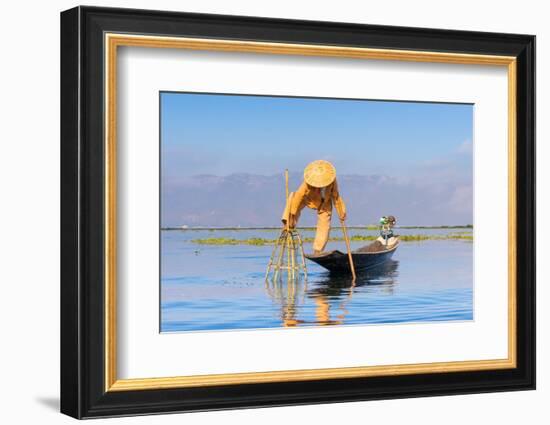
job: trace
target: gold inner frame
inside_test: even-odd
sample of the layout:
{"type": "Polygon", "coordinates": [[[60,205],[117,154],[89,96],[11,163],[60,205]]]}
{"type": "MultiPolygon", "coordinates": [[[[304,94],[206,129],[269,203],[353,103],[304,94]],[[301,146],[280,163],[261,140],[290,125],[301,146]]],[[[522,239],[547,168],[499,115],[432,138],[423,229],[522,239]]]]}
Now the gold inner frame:
{"type": "Polygon", "coordinates": [[[438,373],[516,368],[516,231],[516,84],[516,58],[512,56],[501,56],[436,52],[365,48],[226,40],[153,36],[105,33],[105,188],[105,377],[105,391],[120,391],[260,383],[414,374],[419,373],[438,373]],[[117,263],[116,246],[116,186],[116,148],[117,50],[119,46],[200,50],[348,58],[460,64],[507,66],[508,78],[508,300],[508,357],[504,359],[353,367],[187,376],[141,378],[137,379],[118,379],[116,368],[117,357],[116,290],[117,263]]]}

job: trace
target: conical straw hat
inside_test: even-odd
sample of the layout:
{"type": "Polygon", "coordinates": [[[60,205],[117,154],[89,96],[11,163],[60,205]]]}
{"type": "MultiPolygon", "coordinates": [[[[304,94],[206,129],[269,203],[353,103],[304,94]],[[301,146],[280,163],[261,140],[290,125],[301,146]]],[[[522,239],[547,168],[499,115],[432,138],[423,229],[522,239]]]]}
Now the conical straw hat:
{"type": "Polygon", "coordinates": [[[307,165],[304,171],[304,178],[305,182],[309,185],[317,188],[321,188],[325,187],[329,185],[335,180],[336,176],[336,171],[334,166],[330,162],[323,160],[316,160],[307,165]]]}

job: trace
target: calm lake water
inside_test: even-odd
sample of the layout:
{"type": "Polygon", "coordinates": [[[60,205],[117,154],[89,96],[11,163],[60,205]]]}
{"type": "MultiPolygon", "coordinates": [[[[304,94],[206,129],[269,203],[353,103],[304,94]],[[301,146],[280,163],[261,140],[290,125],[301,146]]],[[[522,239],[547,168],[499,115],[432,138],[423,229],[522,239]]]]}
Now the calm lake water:
{"type": "MultiPolygon", "coordinates": [[[[288,326],[349,325],[384,323],[473,320],[473,243],[460,240],[438,240],[418,242],[402,242],[391,260],[383,266],[358,276],[354,287],[348,277],[333,277],[320,266],[308,261],[308,279],[290,283],[285,279],[278,283],[265,284],[264,275],[273,246],[223,245],[202,245],[194,243],[193,239],[214,238],[245,239],[255,237],[274,239],[278,236],[278,230],[178,230],[161,232],[161,332],[270,328],[288,326]]],[[[444,234],[464,230],[448,229],[398,229],[397,234],[444,234]]],[[[329,242],[327,250],[339,249],[345,253],[345,242],[329,242]]],[[[354,230],[349,234],[376,235],[378,231],[354,230]]],[[[352,242],[352,250],[363,246],[368,242],[352,242]]],[[[301,231],[303,237],[313,237],[313,231],[301,231]]],[[[339,229],[333,229],[331,236],[341,236],[339,229]]],[[[311,252],[311,244],[304,244],[305,252],[311,252]]]]}

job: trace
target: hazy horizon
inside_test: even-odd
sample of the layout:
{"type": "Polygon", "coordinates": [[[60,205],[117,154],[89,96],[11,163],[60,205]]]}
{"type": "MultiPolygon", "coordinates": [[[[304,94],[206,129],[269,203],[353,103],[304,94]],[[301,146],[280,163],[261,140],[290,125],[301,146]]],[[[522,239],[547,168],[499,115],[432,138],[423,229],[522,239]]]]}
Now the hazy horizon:
{"type": "MultiPolygon", "coordinates": [[[[284,205],[284,169],[290,169],[290,191],[295,191],[301,182],[304,165],[316,159],[327,159],[335,165],[341,193],[348,207],[349,225],[375,224],[382,215],[394,214],[402,225],[458,225],[473,224],[473,105],[355,100],[174,93],[161,93],[161,227],[191,226],[200,227],[278,227],[284,205]]],[[[300,226],[315,225],[315,212],[305,209],[302,214],[300,226]]]]}

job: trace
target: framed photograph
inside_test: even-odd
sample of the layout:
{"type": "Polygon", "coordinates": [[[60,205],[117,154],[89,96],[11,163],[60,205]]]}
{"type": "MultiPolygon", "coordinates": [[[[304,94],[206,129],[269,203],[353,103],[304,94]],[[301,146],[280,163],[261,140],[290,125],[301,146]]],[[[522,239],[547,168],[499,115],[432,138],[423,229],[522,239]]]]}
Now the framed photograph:
{"type": "Polygon", "coordinates": [[[61,190],[62,194],[61,365],[61,412],[79,418],[535,389],[535,36],[121,9],[78,7],[61,13],[61,190]]]}

